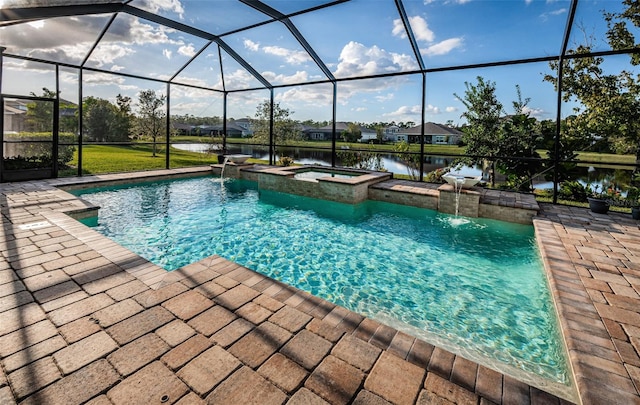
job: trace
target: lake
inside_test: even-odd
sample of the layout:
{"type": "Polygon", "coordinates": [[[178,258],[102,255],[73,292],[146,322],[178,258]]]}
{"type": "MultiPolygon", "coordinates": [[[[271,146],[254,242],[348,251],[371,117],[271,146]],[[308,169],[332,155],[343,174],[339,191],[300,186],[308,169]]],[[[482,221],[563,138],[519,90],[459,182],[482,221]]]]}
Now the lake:
{"type": "MultiPolygon", "coordinates": [[[[608,185],[613,183],[628,184],[632,172],[628,170],[586,165],[576,167],[573,177],[584,185],[599,186],[603,184],[608,185]]],[[[293,158],[295,163],[331,166],[331,151],[326,149],[313,149],[294,147],[278,147],[278,153],[275,160],[281,153],[293,158]]],[[[237,144],[227,144],[227,148],[230,154],[245,154],[261,160],[269,160],[268,148],[264,146],[237,144]]],[[[382,163],[385,170],[389,172],[405,175],[409,174],[407,167],[394,153],[382,153],[382,163]]],[[[425,155],[424,170],[425,174],[434,170],[450,166],[456,158],[443,156],[425,155]]],[[[177,143],[172,145],[175,149],[206,153],[213,145],[206,143],[177,143]]],[[[454,172],[467,176],[483,176],[484,180],[488,179],[488,173],[483,173],[481,167],[463,166],[454,172]]],[[[537,189],[549,189],[553,187],[553,183],[544,179],[544,175],[534,179],[534,184],[537,189]]],[[[505,177],[499,174],[496,177],[498,182],[504,181],[505,177]]],[[[341,167],[342,163],[337,155],[335,164],[341,167]]]]}

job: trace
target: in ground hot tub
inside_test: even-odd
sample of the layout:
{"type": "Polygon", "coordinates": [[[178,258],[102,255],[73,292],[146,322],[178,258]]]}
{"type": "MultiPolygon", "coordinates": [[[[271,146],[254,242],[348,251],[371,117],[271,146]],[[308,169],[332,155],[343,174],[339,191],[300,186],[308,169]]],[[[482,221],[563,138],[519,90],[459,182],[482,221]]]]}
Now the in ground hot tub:
{"type": "Polygon", "coordinates": [[[356,177],[361,175],[364,173],[356,173],[340,171],[333,170],[329,169],[325,170],[315,169],[306,170],[296,171],[294,175],[294,179],[301,180],[312,181],[316,182],[320,179],[325,178],[337,178],[348,179],[356,177]]]}
{"type": "Polygon", "coordinates": [[[391,173],[343,168],[336,168],[313,165],[309,166],[301,166],[254,168],[252,177],[257,180],[261,189],[277,191],[300,195],[308,197],[322,199],[351,204],[356,204],[368,200],[368,189],[370,185],[392,178],[391,173]]]}

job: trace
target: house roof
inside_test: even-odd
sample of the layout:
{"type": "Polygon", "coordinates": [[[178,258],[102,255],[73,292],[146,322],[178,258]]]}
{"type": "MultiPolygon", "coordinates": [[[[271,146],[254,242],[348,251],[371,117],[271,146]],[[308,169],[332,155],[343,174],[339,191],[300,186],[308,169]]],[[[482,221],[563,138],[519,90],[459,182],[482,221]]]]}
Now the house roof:
{"type": "Polygon", "coordinates": [[[26,112],[27,111],[16,108],[15,108],[9,105],[5,105],[4,108],[4,113],[7,114],[26,114],[26,112]]]}
{"type": "MultiPolygon", "coordinates": [[[[203,125],[199,127],[206,130],[211,130],[222,131],[223,129],[223,125],[221,124],[218,124],[214,125],[203,125]]],[[[245,129],[237,125],[231,123],[227,123],[226,128],[227,131],[234,131],[241,132],[245,131],[245,129]]]]}
{"type": "MultiPolygon", "coordinates": [[[[424,135],[450,135],[461,136],[463,133],[457,129],[449,127],[445,125],[429,122],[424,124],[424,135]]],[[[423,125],[418,125],[411,128],[398,131],[398,134],[417,135],[421,134],[423,125]]]]}
{"type": "MultiPolygon", "coordinates": [[[[312,128],[305,129],[305,132],[320,132],[331,133],[333,130],[332,124],[318,128],[312,128]]],[[[336,122],[335,125],[336,132],[338,133],[349,130],[350,123],[346,122],[336,122]]],[[[373,130],[359,126],[358,127],[362,133],[369,132],[377,132],[373,130]]]]}

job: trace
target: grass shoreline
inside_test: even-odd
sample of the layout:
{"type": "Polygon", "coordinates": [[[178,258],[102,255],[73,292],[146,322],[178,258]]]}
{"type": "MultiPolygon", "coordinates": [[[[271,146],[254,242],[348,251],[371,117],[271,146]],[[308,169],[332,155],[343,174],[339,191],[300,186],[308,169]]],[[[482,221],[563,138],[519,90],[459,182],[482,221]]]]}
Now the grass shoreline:
{"type": "MultiPolygon", "coordinates": [[[[83,174],[91,174],[160,169],[166,166],[165,144],[160,142],[157,145],[157,157],[152,157],[153,145],[148,143],[138,143],[113,145],[101,144],[85,144],[82,151],[83,163],[83,174]]],[[[635,155],[626,155],[604,154],[589,152],[579,152],[577,166],[591,166],[614,169],[633,170],[635,163],[635,155]]],[[[184,151],[173,147],[170,150],[170,167],[180,167],[211,164],[217,163],[217,152],[205,153],[184,151]]],[[[382,153],[394,154],[393,145],[389,144],[368,144],[337,142],[337,149],[341,151],[347,146],[349,150],[363,150],[382,153]]],[[[424,153],[430,155],[457,157],[464,155],[464,148],[454,145],[425,145],[424,153]]],[[[178,136],[171,139],[172,143],[207,143],[218,146],[223,141],[219,138],[178,136]]],[[[331,148],[331,142],[325,141],[303,141],[295,144],[281,145],[276,148],[316,148],[320,150],[326,150],[331,148]]],[[[251,139],[233,138],[227,145],[249,145],[251,139]]],[[[76,149],[73,160],[68,164],[77,168],[78,160],[78,150],[76,149]]],[[[419,153],[420,145],[411,144],[409,149],[415,153],[419,153]]],[[[546,151],[540,149],[538,153],[542,156],[546,156],[546,151]]]]}

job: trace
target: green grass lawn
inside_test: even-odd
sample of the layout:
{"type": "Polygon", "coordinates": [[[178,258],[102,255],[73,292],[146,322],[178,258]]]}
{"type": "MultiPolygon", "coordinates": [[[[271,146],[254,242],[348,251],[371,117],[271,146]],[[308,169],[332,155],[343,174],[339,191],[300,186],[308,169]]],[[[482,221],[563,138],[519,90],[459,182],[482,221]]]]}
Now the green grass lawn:
{"type": "MultiPolygon", "coordinates": [[[[109,145],[84,145],[83,150],[83,174],[94,174],[139,171],[158,169],[164,169],[166,164],[165,159],[164,147],[158,147],[157,156],[153,158],[152,145],[117,146],[109,145]]],[[[217,155],[184,151],[176,149],[171,149],[170,158],[170,167],[174,168],[213,164],[217,163],[217,155]]],[[[73,159],[69,164],[73,168],[62,170],[60,176],[72,176],[77,174],[78,152],[76,151],[73,159]]]]}
{"type": "MultiPolygon", "coordinates": [[[[336,141],[336,149],[339,150],[344,147],[349,147],[349,149],[370,150],[383,152],[394,153],[394,143],[380,144],[371,144],[365,143],[336,141]]],[[[429,145],[424,145],[425,153],[430,154],[456,156],[464,154],[464,148],[456,145],[429,145]]],[[[216,137],[180,136],[171,137],[171,143],[208,143],[221,145],[223,141],[222,138],[216,137]]],[[[299,147],[325,149],[330,150],[332,146],[331,141],[297,141],[294,143],[280,144],[275,148],[299,147]]],[[[249,138],[227,138],[227,145],[240,145],[255,144],[256,140],[249,138]]],[[[420,144],[410,144],[410,150],[416,153],[420,152],[420,144]]],[[[268,146],[264,145],[265,149],[268,146]]]]}

